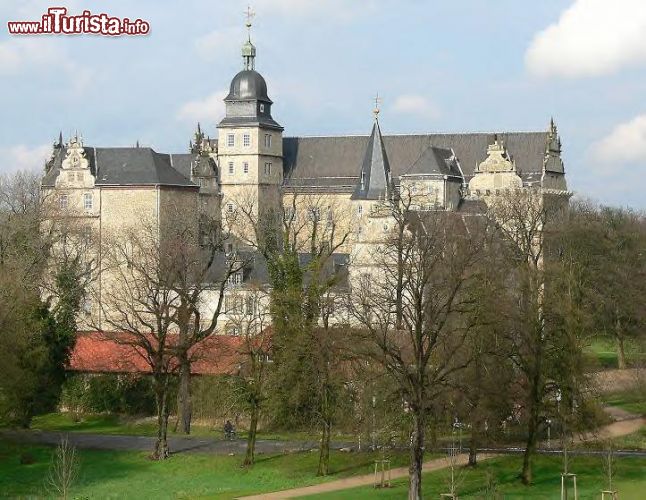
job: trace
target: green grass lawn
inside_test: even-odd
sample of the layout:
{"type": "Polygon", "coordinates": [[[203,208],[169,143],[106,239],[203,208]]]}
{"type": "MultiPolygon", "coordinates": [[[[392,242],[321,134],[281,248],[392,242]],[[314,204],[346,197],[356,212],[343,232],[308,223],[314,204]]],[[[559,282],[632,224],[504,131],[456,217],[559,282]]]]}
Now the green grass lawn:
{"type": "Polygon", "coordinates": [[[602,399],[605,405],[614,406],[624,409],[624,410],[637,415],[646,415],[646,391],[634,389],[636,390],[632,390],[604,395],[602,399]]]}
{"type": "MultiPolygon", "coordinates": [[[[311,452],[268,456],[260,455],[255,466],[249,470],[240,468],[242,456],[222,456],[193,453],[178,454],[163,462],[155,462],[148,459],[146,453],[90,450],[79,450],[80,471],[78,481],[72,491],[72,498],[164,499],[169,498],[232,498],[242,495],[279,490],[327,481],[358,474],[370,473],[376,455],[372,453],[350,453],[332,452],[331,457],[331,474],[324,478],[315,477],[319,453],[311,452]]],[[[15,445],[0,441],[0,497],[22,497],[37,498],[47,496],[45,481],[53,449],[41,446],[15,445]],[[36,460],[32,465],[20,465],[20,456],[28,453],[36,460]]],[[[395,466],[405,465],[407,459],[405,453],[393,457],[395,466]]]]}
{"type": "MultiPolygon", "coordinates": [[[[560,494],[560,478],[561,462],[558,457],[540,456],[536,458],[534,473],[535,481],[533,486],[524,487],[517,478],[523,459],[519,456],[507,456],[483,462],[475,469],[464,468],[459,471],[459,485],[457,491],[460,499],[473,498],[495,498],[491,496],[484,497],[488,484],[494,484],[500,499],[558,499],[560,494]]],[[[646,486],[646,458],[620,458],[616,465],[616,484],[621,500],[639,500],[645,498],[646,486]]],[[[571,470],[576,473],[580,500],[600,499],[600,490],[604,487],[602,462],[600,458],[592,457],[574,457],[571,461],[571,470]]],[[[407,479],[393,481],[393,488],[379,489],[364,487],[307,497],[314,499],[402,499],[407,497],[407,479]]],[[[440,493],[447,492],[449,472],[445,470],[423,475],[424,498],[439,498],[440,493]]]]}
{"type": "MultiPolygon", "coordinates": [[[[618,368],[618,364],[617,347],[616,343],[609,339],[601,337],[595,337],[586,348],[588,355],[596,361],[604,369],[618,368]]],[[[626,361],[629,366],[643,363],[646,359],[646,354],[642,351],[637,343],[628,339],[625,344],[626,361]]]]}

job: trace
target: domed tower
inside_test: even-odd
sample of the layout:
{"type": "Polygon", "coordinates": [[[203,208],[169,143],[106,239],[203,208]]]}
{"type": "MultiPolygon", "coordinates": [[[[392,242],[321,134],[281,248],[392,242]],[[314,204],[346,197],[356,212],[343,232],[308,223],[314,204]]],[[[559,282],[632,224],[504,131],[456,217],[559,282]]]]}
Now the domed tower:
{"type": "MultiPolygon", "coordinates": [[[[283,171],[282,128],[271,116],[272,102],[268,95],[266,82],[262,75],[255,70],[256,49],[250,36],[242,48],[243,68],[232,80],[229,93],[224,100],[226,108],[226,116],[218,125],[219,132],[218,151],[224,216],[234,212],[242,205],[248,208],[252,206],[256,215],[280,207],[280,187],[283,181],[283,171]]],[[[252,26],[248,20],[247,27],[252,26]]]]}

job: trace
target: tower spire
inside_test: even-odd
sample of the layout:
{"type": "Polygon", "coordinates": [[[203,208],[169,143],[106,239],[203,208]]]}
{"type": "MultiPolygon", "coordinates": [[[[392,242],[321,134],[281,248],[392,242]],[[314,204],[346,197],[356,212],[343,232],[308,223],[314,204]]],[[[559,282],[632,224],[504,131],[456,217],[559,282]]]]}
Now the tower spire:
{"type": "Polygon", "coordinates": [[[251,43],[251,34],[252,20],[255,14],[250,5],[245,12],[246,18],[246,25],[248,32],[248,39],[245,43],[242,48],[243,65],[245,70],[255,70],[255,62],[256,50],[255,46],[251,43]]]}
{"type": "Polygon", "coordinates": [[[373,113],[376,121],[378,120],[378,116],[380,112],[380,111],[379,107],[382,100],[379,96],[378,92],[374,98],[375,106],[373,110],[373,113]]]}

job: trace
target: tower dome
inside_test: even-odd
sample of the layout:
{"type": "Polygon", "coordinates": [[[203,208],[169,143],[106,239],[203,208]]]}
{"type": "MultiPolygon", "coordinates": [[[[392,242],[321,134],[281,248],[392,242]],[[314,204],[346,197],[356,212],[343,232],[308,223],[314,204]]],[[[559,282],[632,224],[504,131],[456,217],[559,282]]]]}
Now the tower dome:
{"type": "Polygon", "coordinates": [[[269,103],[273,102],[269,98],[267,92],[267,85],[265,80],[261,74],[252,69],[244,69],[234,76],[231,82],[229,93],[224,101],[251,100],[255,100],[269,103]]]}

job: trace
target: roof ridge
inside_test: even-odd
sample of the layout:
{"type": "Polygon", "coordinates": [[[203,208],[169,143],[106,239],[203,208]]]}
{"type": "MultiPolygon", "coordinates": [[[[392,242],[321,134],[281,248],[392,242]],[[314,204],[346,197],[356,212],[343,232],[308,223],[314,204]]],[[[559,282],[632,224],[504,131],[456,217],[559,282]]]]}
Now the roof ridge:
{"type": "MultiPolygon", "coordinates": [[[[549,131],[543,130],[522,130],[520,131],[478,131],[456,132],[423,132],[401,133],[383,133],[382,137],[393,137],[412,136],[416,137],[433,136],[471,135],[488,135],[533,134],[549,134],[549,131]]],[[[318,138],[345,138],[366,137],[370,137],[371,134],[358,134],[352,133],[350,134],[309,135],[297,135],[283,136],[283,139],[318,138]]]]}

